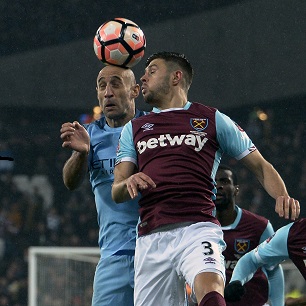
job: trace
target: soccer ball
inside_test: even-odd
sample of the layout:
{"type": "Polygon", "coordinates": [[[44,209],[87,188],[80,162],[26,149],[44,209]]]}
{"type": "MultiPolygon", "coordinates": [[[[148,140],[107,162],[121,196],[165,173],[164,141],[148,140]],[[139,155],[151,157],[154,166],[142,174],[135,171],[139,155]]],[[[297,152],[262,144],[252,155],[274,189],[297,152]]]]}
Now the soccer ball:
{"type": "Polygon", "coordinates": [[[114,65],[122,67],[133,67],[141,60],[144,55],[144,51],[146,47],[146,40],[143,32],[135,22],[124,18],[115,18],[102,24],[97,31],[94,38],[94,51],[99,60],[106,64],[114,65]]]}

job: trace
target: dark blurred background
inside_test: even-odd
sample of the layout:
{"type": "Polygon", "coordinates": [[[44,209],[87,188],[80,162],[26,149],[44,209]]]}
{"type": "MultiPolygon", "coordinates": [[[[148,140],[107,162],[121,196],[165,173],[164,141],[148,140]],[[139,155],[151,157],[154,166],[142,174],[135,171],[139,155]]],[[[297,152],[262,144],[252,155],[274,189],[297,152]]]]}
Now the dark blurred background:
{"type": "MultiPolygon", "coordinates": [[[[305,131],[306,97],[306,2],[302,0],[186,1],[175,0],[161,1],[88,1],[82,0],[16,1],[0,0],[0,156],[14,156],[14,162],[0,161],[0,305],[27,306],[27,253],[30,246],[97,246],[97,226],[95,205],[88,181],[76,192],[70,192],[64,188],[61,175],[63,165],[70,155],[70,151],[62,149],[59,133],[62,122],[77,120],[84,122],[92,119],[93,107],[97,105],[95,83],[97,74],[103,66],[95,56],[92,44],[95,31],[105,21],[115,17],[123,17],[133,20],[143,29],[147,39],[146,57],[155,51],[170,50],[186,53],[196,71],[189,99],[219,108],[244,128],[261,152],[277,169],[285,181],[290,194],[300,200],[302,208],[301,216],[306,217],[306,164],[305,151],[306,135],[305,131]]],[[[276,229],[290,221],[278,218],[274,211],[274,200],[269,197],[249,172],[234,160],[225,156],[223,160],[237,171],[241,190],[238,202],[240,206],[269,218],[276,229]]],[[[143,73],[144,59],[133,69],[138,80],[143,73]]],[[[139,108],[149,110],[140,97],[137,102],[139,108]]]]}

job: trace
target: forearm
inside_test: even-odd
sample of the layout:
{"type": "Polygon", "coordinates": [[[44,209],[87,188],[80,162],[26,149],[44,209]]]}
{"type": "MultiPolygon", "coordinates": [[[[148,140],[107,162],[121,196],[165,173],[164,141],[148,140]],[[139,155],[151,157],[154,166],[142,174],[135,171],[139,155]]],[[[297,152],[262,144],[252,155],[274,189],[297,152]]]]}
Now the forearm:
{"type": "Polygon", "coordinates": [[[260,266],[257,261],[254,255],[252,257],[252,252],[249,252],[239,259],[231,277],[231,282],[237,280],[241,281],[242,285],[243,285],[247,282],[252,278],[254,274],[260,266]]]}
{"type": "Polygon", "coordinates": [[[285,305],[285,290],[284,277],[282,267],[279,265],[272,270],[271,271],[267,270],[266,271],[268,277],[269,285],[269,299],[271,303],[271,306],[285,305]]]}
{"type": "Polygon", "coordinates": [[[69,190],[73,190],[80,186],[80,185],[84,179],[87,173],[87,160],[88,156],[87,153],[80,153],[76,151],[74,151],[72,155],[67,161],[64,166],[63,171],[63,180],[65,185],[69,190]]]}
{"type": "Polygon", "coordinates": [[[112,197],[115,202],[118,203],[124,202],[137,197],[141,191],[150,188],[156,188],[155,184],[151,178],[145,174],[141,172],[137,172],[136,165],[131,162],[124,161],[116,165],[114,172],[114,182],[112,188],[112,197]]]}
{"type": "Polygon", "coordinates": [[[288,196],[288,193],[284,182],[279,174],[274,168],[271,164],[267,163],[263,168],[262,173],[263,173],[263,177],[260,176],[259,179],[261,183],[269,195],[275,199],[276,199],[280,196],[288,196]]]}
{"type": "Polygon", "coordinates": [[[128,191],[126,184],[126,180],[119,182],[114,182],[112,188],[112,196],[113,200],[117,203],[121,203],[130,200],[131,198],[128,191]]]}
{"type": "Polygon", "coordinates": [[[254,173],[256,177],[261,184],[269,195],[275,199],[276,199],[280,196],[289,196],[284,182],[279,174],[275,169],[271,163],[264,159],[258,150],[256,150],[248,155],[244,158],[242,160],[245,165],[250,171],[254,173]]]}

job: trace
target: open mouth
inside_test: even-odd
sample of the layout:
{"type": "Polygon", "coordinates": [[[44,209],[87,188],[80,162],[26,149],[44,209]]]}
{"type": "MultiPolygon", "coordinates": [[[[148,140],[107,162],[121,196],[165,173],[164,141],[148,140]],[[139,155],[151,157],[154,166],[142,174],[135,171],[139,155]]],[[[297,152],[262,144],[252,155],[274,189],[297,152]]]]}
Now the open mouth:
{"type": "Polygon", "coordinates": [[[109,103],[105,104],[104,108],[105,106],[105,110],[106,109],[112,108],[116,106],[116,105],[112,103],[109,103]]]}
{"type": "Polygon", "coordinates": [[[146,87],[142,86],[141,88],[142,94],[145,94],[146,90],[146,87]]]}

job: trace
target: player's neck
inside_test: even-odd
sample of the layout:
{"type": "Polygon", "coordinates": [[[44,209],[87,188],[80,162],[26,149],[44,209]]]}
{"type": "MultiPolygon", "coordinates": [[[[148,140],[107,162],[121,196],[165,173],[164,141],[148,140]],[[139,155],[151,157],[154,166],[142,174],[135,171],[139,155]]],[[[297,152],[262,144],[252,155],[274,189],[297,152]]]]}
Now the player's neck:
{"type": "Polygon", "coordinates": [[[186,93],[182,90],[178,90],[178,91],[169,92],[169,93],[160,99],[159,103],[157,103],[155,107],[159,108],[161,110],[176,108],[184,108],[188,100],[186,93]]]}
{"type": "Polygon", "coordinates": [[[106,117],[106,121],[108,126],[112,128],[122,127],[123,126],[127,123],[132,119],[134,118],[135,114],[136,113],[131,114],[124,116],[113,119],[109,118],[106,117]]]}
{"type": "Polygon", "coordinates": [[[179,108],[184,108],[187,102],[187,99],[175,99],[175,98],[168,101],[167,102],[163,101],[164,102],[159,104],[161,105],[155,106],[161,110],[172,109],[177,109],[175,108],[181,109],[179,108]]]}
{"type": "Polygon", "coordinates": [[[231,207],[231,208],[221,211],[217,211],[217,218],[221,225],[222,226],[224,227],[225,226],[231,225],[235,220],[237,216],[237,214],[236,210],[231,207]]]}

